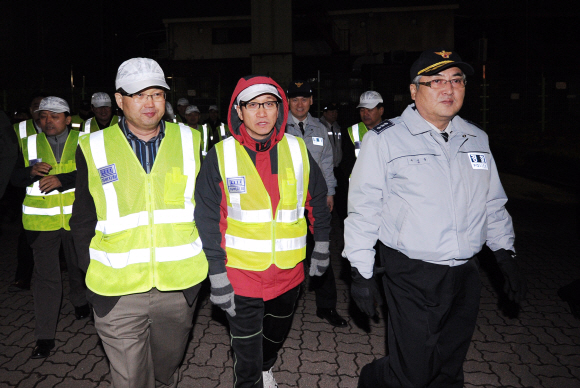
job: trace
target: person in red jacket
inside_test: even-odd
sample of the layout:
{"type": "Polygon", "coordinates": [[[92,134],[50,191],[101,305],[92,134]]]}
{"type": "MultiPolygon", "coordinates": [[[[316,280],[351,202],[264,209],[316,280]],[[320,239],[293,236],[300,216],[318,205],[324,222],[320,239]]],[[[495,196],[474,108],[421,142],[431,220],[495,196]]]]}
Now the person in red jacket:
{"type": "Polygon", "coordinates": [[[231,100],[228,122],[232,137],[221,142],[209,151],[200,172],[195,193],[195,217],[208,262],[211,287],[211,301],[227,313],[234,356],[234,387],[278,387],[271,371],[291,326],[295,304],[305,275],[302,261],[305,257],[306,235],[306,212],[315,243],[309,274],[313,276],[322,276],[329,264],[329,247],[330,215],[326,202],[327,187],[322,172],[307,150],[301,139],[285,134],[288,106],[283,90],[275,81],[265,76],[250,76],[239,80],[231,100]]]}

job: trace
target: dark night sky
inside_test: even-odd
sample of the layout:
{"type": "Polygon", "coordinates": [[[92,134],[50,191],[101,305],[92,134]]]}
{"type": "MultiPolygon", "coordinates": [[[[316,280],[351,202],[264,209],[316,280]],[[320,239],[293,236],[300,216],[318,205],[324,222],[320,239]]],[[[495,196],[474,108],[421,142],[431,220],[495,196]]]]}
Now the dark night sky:
{"type": "MultiPolygon", "coordinates": [[[[117,67],[125,59],[142,55],[146,33],[163,30],[162,18],[168,18],[213,16],[227,14],[249,14],[250,1],[225,1],[221,0],[180,2],[174,1],[125,1],[99,0],[76,2],[58,0],[47,2],[25,0],[5,2],[0,9],[0,55],[2,66],[0,74],[0,89],[49,89],[70,85],[71,65],[74,71],[76,87],[80,85],[82,75],[86,76],[87,86],[109,84],[114,78],[117,67]]],[[[554,68],[566,64],[572,69],[577,69],[576,41],[579,35],[578,11],[571,9],[571,1],[521,1],[489,0],[485,2],[462,1],[417,1],[336,0],[314,2],[320,9],[366,8],[442,4],[459,4],[460,8],[455,12],[456,48],[470,51],[475,40],[483,36],[489,39],[489,60],[513,61],[506,67],[518,72],[539,67],[554,68]]],[[[302,11],[312,7],[313,1],[293,0],[293,8],[302,11]]]]}

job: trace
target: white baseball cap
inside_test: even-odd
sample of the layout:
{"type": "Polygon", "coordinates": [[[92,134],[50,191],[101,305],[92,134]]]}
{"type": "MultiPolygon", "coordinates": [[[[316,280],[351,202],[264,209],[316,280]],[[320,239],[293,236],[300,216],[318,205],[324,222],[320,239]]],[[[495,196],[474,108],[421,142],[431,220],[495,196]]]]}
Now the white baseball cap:
{"type": "Polygon", "coordinates": [[[281,100],[280,93],[276,87],[270,84],[254,84],[242,90],[237,97],[236,104],[238,104],[242,101],[249,101],[258,96],[265,94],[271,94],[275,96],[281,100]]]}
{"type": "Polygon", "coordinates": [[[196,112],[201,113],[197,106],[193,105],[190,105],[186,108],[185,113],[186,115],[191,113],[196,112]]]}
{"type": "Polygon", "coordinates": [[[155,60],[148,58],[132,58],[122,63],[118,70],[115,82],[116,90],[123,89],[126,93],[131,94],[136,93],[144,89],[155,86],[170,90],[170,88],[165,80],[164,73],[160,66],[155,60]]]}
{"type": "Polygon", "coordinates": [[[66,112],[70,113],[70,109],[68,103],[64,99],[57,97],[53,96],[49,96],[42,99],[39,105],[39,108],[34,112],[45,111],[49,111],[55,113],[62,113],[66,112]]]}
{"type": "Polygon", "coordinates": [[[107,93],[101,92],[97,92],[92,95],[91,100],[91,105],[92,105],[96,108],[106,106],[111,107],[112,105],[111,99],[109,95],[107,93]]]}
{"type": "Polygon", "coordinates": [[[177,106],[183,106],[183,105],[187,106],[189,105],[189,101],[185,98],[180,98],[177,102],[177,106]]]}
{"type": "Polygon", "coordinates": [[[383,101],[382,97],[378,92],[372,91],[367,91],[363,93],[362,93],[360,97],[360,101],[358,106],[356,107],[359,108],[363,108],[372,109],[378,105],[379,103],[383,103],[383,101]]]}
{"type": "Polygon", "coordinates": [[[210,105],[208,111],[209,111],[213,110],[218,111],[218,109],[217,105],[210,105]]]}

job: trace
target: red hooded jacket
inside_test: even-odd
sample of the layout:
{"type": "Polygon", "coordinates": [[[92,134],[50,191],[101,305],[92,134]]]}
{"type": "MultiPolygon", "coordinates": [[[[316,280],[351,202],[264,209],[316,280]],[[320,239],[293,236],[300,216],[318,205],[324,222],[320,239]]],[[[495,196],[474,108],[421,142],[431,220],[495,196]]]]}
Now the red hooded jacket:
{"type": "MultiPolygon", "coordinates": [[[[292,269],[280,269],[274,264],[264,271],[252,271],[226,267],[227,259],[225,248],[225,234],[227,227],[227,203],[215,148],[211,148],[205,159],[198,177],[195,194],[195,219],[209,264],[209,274],[213,275],[227,271],[228,277],[237,295],[270,300],[297,286],[304,280],[304,271],[302,262],[292,269]]],[[[283,89],[271,78],[263,76],[249,76],[239,80],[231,99],[228,115],[228,123],[232,136],[244,147],[254,164],[272,201],[272,209],[276,209],[280,198],[277,175],[278,171],[278,161],[277,144],[283,138],[288,116],[288,106],[283,89]],[[269,84],[275,86],[282,97],[283,109],[278,109],[278,118],[270,137],[262,141],[255,141],[247,132],[235,109],[236,98],[244,89],[255,84],[269,84]]],[[[309,154],[310,166],[310,173],[306,207],[311,230],[315,241],[329,241],[330,215],[326,203],[327,188],[322,172],[309,154]]]]}

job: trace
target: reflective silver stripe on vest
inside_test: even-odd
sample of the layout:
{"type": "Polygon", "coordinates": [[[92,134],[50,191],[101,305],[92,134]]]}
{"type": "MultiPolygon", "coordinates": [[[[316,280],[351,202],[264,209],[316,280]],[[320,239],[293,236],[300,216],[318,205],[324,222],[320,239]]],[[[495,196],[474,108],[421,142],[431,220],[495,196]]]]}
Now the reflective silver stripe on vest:
{"type": "MultiPolygon", "coordinates": [[[[225,237],[226,243],[226,247],[247,251],[262,253],[272,253],[272,244],[271,240],[259,240],[242,238],[226,234],[225,237]]],[[[277,252],[296,250],[306,246],[306,236],[301,236],[301,237],[281,239],[276,239],[275,244],[275,248],[277,252]]]]}
{"type": "Polygon", "coordinates": [[[299,143],[295,136],[286,134],[291,156],[296,181],[297,199],[297,208],[294,210],[279,210],[277,216],[277,222],[295,222],[304,216],[304,208],[302,204],[304,196],[304,169],[302,155],[299,143]]]}
{"type": "Polygon", "coordinates": [[[123,268],[131,264],[146,263],[150,262],[150,249],[148,248],[130,250],[129,252],[123,253],[109,253],[91,248],[89,248],[90,256],[91,260],[97,260],[106,266],[118,269],[123,268]]]}
{"type": "Polygon", "coordinates": [[[354,142],[355,150],[355,155],[358,159],[358,157],[360,150],[361,143],[360,142],[358,124],[356,124],[352,126],[352,130],[354,142]]]}
{"type": "Polygon", "coordinates": [[[27,137],[27,132],[26,127],[27,121],[25,120],[26,121],[21,121],[19,124],[19,133],[20,139],[23,139],[27,137]]]}
{"type": "Polygon", "coordinates": [[[80,128],[81,124],[79,123],[72,123],[72,127],[75,128],[80,128]]]}
{"type": "Polygon", "coordinates": [[[61,192],[60,193],[57,189],[53,190],[48,193],[42,193],[40,190],[39,185],[39,181],[35,181],[31,188],[30,186],[26,188],[26,194],[29,196],[42,196],[42,197],[61,194],[74,193],[75,189],[71,189],[61,192]]]}
{"type": "Polygon", "coordinates": [[[208,143],[208,138],[207,140],[208,135],[208,131],[207,124],[203,124],[205,125],[202,125],[203,139],[203,144],[202,155],[205,156],[207,155],[208,143]]]}
{"type": "MultiPolygon", "coordinates": [[[[23,205],[22,209],[24,214],[32,215],[51,216],[61,215],[61,206],[50,208],[38,208],[30,207],[23,205]]],[[[63,206],[63,214],[72,214],[72,205],[68,206],[63,206]]]]}
{"type": "Polygon", "coordinates": [[[225,138],[226,134],[225,129],[225,125],[222,123],[220,126],[220,131],[222,139],[223,140],[225,138]]]}
{"type": "Polygon", "coordinates": [[[91,128],[91,123],[93,118],[89,118],[85,123],[84,128],[82,132],[86,134],[87,134],[91,133],[90,126],[91,128]]]}
{"type": "Polygon", "coordinates": [[[156,260],[158,262],[164,262],[184,260],[198,255],[202,250],[202,245],[201,238],[198,237],[193,243],[187,244],[179,246],[167,247],[155,248],[156,260]]]}
{"type": "Polygon", "coordinates": [[[30,136],[28,139],[28,157],[29,161],[32,160],[37,159],[37,139],[38,135],[37,134],[30,136]]]}

